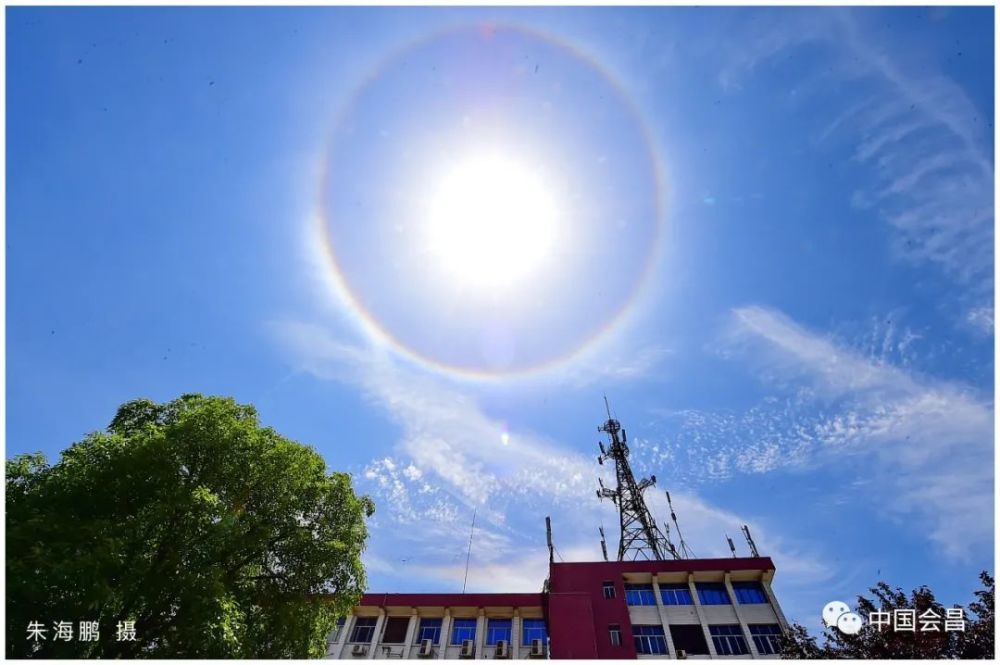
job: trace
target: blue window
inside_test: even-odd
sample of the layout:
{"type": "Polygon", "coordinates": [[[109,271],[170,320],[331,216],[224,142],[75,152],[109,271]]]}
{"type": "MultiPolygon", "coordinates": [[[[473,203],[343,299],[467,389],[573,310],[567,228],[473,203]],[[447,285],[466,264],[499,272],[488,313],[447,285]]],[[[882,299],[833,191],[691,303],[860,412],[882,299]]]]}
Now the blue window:
{"type": "Polygon", "coordinates": [[[710,625],[709,628],[716,651],[718,655],[742,655],[749,654],[748,646],[745,638],[738,624],[730,625],[710,625]]]}
{"type": "Polygon", "coordinates": [[[655,597],[652,585],[640,584],[624,584],[625,591],[626,603],[629,605],[656,605],[655,597]]]}
{"type": "Polygon", "coordinates": [[[370,643],[374,634],[377,618],[363,618],[359,617],[356,620],[350,636],[350,643],[370,643]]]}
{"type": "Polygon", "coordinates": [[[773,655],[779,653],[781,649],[781,644],[780,644],[782,632],[779,626],[775,624],[750,624],[748,627],[758,652],[763,655],[773,655]]]}
{"type": "Polygon", "coordinates": [[[730,604],[730,599],[724,584],[720,583],[696,583],[699,600],[702,605],[723,605],[730,604]]]}
{"type": "Polygon", "coordinates": [[[498,641],[504,640],[509,644],[511,643],[512,623],[512,619],[488,619],[486,644],[490,646],[496,645],[498,641]]]}
{"type": "Polygon", "coordinates": [[[664,605],[691,605],[693,602],[690,590],[687,584],[660,584],[661,600],[664,605]]]}
{"type": "Polygon", "coordinates": [[[766,604],[768,601],[765,591],[759,582],[733,582],[732,585],[738,603],[743,604],[766,604]]]}
{"type": "Polygon", "coordinates": [[[540,639],[544,645],[547,641],[547,632],[544,619],[522,619],[522,645],[529,647],[534,639],[540,639]]]}
{"type": "Polygon", "coordinates": [[[635,625],[633,629],[634,642],[637,653],[642,654],[668,654],[666,645],[664,632],[662,626],[650,625],[635,625]]]}
{"type": "Polygon", "coordinates": [[[464,640],[475,640],[477,619],[462,619],[458,618],[454,620],[451,641],[451,645],[461,645],[464,640]]]}
{"type": "Polygon", "coordinates": [[[425,639],[432,640],[432,644],[439,644],[442,627],[442,618],[421,618],[417,633],[417,644],[425,639]]]}

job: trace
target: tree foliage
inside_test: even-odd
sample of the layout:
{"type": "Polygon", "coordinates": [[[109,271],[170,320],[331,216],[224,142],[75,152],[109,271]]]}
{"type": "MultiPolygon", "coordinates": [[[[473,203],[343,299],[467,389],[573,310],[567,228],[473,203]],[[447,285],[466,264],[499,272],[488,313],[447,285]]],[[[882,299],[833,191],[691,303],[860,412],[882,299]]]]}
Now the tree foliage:
{"type": "Polygon", "coordinates": [[[374,512],[372,500],[355,495],[349,474],[328,472],[320,454],[259,425],[255,408],[228,399],[189,394],[163,405],[144,399],[122,404],[106,432],[93,433],[63,452],[58,464],[48,465],[43,455],[20,455],[7,462],[6,508],[7,654],[13,657],[237,657],[244,658],[321,657],[325,652],[325,641],[335,622],[357,603],[367,581],[360,557],[368,534],[364,520],[374,512]],[[54,641],[53,621],[99,621],[100,636],[97,642],[54,641]],[[136,641],[117,641],[117,625],[123,621],[135,621],[136,641]],[[28,641],[26,629],[33,620],[47,628],[46,640],[28,641]]]}
{"type": "Polygon", "coordinates": [[[979,575],[983,588],[975,592],[975,599],[965,610],[965,631],[945,631],[943,624],[946,608],[937,601],[932,591],[924,585],[914,590],[909,597],[899,588],[893,589],[883,581],[870,589],[874,599],[858,596],[856,611],[867,622],[858,635],[847,635],[834,628],[826,628],[823,633],[824,641],[822,645],[802,625],[794,624],[783,640],[782,657],[790,659],[827,659],[838,658],[861,659],[990,659],[994,658],[994,579],[985,571],[979,575]],[[918,617],[929,609],[942,619],[941,631],[924,631],[918,618],[915,632],[893,630],[892,626],[879,628],[867,623],[870,613],[878,611],[892,613],[896,610],[915,610],[918,617]]]}

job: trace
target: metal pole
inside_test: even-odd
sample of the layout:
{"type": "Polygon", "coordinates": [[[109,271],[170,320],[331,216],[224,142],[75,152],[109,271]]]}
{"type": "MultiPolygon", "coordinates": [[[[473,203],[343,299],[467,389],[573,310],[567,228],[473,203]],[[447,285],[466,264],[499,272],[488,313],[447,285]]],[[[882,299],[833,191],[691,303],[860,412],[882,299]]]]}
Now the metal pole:
{"type": "Polygon", "coordinates": [[[470,537],[467,554],[467,558],[465,570],[465,578],[463,584],[463,589],[462,593],[464,594],[466,590],[470,558],[471,556],[471,550],[477,509],[474,509],[474,513],[472,522],[472,526],[470,532],[470,537]]]}

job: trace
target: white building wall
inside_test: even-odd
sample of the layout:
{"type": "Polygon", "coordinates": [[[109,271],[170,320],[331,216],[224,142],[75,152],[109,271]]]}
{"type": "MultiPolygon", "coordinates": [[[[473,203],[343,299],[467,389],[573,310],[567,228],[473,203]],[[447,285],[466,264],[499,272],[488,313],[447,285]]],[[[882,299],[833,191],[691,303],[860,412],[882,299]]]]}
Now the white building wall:
{"type": "Polygon", "coordinates": [[[629,606],[629,615],[632,625],[661,625],[661,620],[656,606],[629,606]]]}
{"type": "Polygon", "coordinates": [[[421,618],[442,618],[441,640],[434,646],[432,658],[460,659],[461,645],[451,645],[451,635],[454,619],[477,619],[475,659],[495,659],[495,648],[486,645],[486,632],[489,618],[503,618],[512,620],[512,634],[508,652],[510,659],[529,659],[530,647],[520,646],[522,632],[521,617],[542,618],[542,607],[515,608],[511,611],[462,610],[453,614],[451,608],[414,608],[386,611],[376,608],[362,608],[363,614],[348,617],[338,639],[328,644],[327,658],[355,660],[374,659],[422,659],[418,657],[420,647],[418,633],[421,618]],[[365,643],[366,651],[364,655],[353,656],[353,643],[348,640],[359,616],[378,617],[378,624],[372,642],[365,643]],[[406,642],[389,644],[382,642],[384,624],[388,617],[409,617],[406,642]]]}
{"type": "Polygon", "coordinates": [[[747,624],[776,624],[781,625],[781,621],[778,616],[773,606],[769,604],[749,604],[740,606],[740,610],[747,624]]]}
{"type": "Polygon", "coordinates": [[[683,625],[697,624],[701,622],[693,605],[669,605],[664,607],[665,613],[670,624],[683,625]]]}
{"type": "Polygon", "coordinates": [[[733,605],[701,605],[701,611],[705,624],[734,624],[738,623],[738,618],[733,605]]]}

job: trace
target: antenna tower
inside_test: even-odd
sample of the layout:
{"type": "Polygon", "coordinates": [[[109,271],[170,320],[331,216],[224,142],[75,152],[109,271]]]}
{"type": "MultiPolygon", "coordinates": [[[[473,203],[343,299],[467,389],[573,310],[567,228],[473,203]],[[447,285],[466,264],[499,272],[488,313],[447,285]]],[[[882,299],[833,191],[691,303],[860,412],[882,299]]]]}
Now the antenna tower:
{"type": "Polygon", "coordinates": [[[599,529],[601,540],[600,539],[601,545],[602,553],[604,561],[608,561],[608,556],[605,536],[603,527],[602,525],[599,529]]]}
{"type": "Polygon", "coordinates": [[[655,475],[636,481],[628,460],[627,435],[617,420],[613,418],[606,396],[604,397],[608,419],[598,430],[609,435],[610,447],[605,449],[603,442],[599,443],[601,453],[598,457],[598,463],[603,465],[607,459],[614,462],[617,487],[613,489],[605,487],[599,478],[600,489],[596,492],[599,499],[609,498],[618,509],[620,520],[620,535],[617,561],[642,559],[651,560],[660,560],[668,558],[680,558],[658,527],[645,503],[642,492],[656,482],[655,475]]]}
{"type": "Polygon", "coordinates": [[[681,559],[680,555],[677,551],[675,546],[672,541],[670,535],[670,524],[664,521],[663,525],[664,529],[664,539],[667,552],[675,559],[681,559]]]}
{"type": "Polygon", "coordinates": [[[687,545],[681,533],[678,521],[672,505],[672,503],[669,491],[665,491],[666,496],[672,520],[679,540],[681,556],[677,558],[693,558],[694,554],[687,545]]]}
{"type": "Polygon", "coordinates": [[[741,530],[744,534],[751,553],[751,556],[756,557],[760,556],[756,545],[750,533],[749,527],[746,525],[741,526],[741,530]]]}
{"type": "Polygon", "coordinates": [[[547,544],[549,552],[549,562],[551,565],[554,561],[554,547],[552,538],[551,521],[549,516],[546,516],[545,520],[546,528],[546,532],[547,544]]]}

